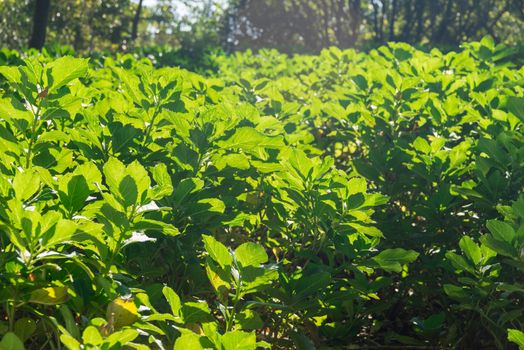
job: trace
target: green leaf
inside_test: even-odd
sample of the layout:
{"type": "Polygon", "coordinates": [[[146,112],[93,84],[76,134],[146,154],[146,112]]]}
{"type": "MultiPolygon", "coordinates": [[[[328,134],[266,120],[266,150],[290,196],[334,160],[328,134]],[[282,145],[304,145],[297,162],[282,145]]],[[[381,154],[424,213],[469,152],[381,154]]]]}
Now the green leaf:
{"type": "Polygon", "coordinates": [[[199,350],[204,350],[204,348],[201,343],[200,341],[201,337],[198,335],[194,333],[186,333],[188,334],[184,334],[176,340],[174,347],[174,350],[186,350],[190,349],[199,350]]]}
{"type": "Polygon", "coordinates": [[[468,236],[464,236],[459,242],[459,246],[469,259],[471,261],[476,265],[478,265],[482,259],[482,255],[480,247],[468,236]]]}
{"type": "Polygon", "coordinates": [[[86,178],[82,175],[76,175],[68,174],[62,178],[59,184],[59,190],[58,194],[62,203],[69,213],[75,213],[84,207],[86,200],[91,192],[88,184],[86,178]]]}
{"type": "Polygon", "coordinates": [[[368,83],[365,77],[361,75],[357,75],[353,77],[352,78],[352,79],[357,86],[362,90],[367,90],[368,88],[368,83]]]}
{"type": "Polygon", "coordinates": [[[173,196],[176,202],[181,203],[188,199],[191,194],[196,192],[200,190],[204,187],[204,182],[202,179],[194,178],[186,178],[181,181],[174,189],[173,196]]]}
{"type": "Polygon", "coordinates": [[[24,346],[22,341],[18,338],[16,334],[12,332],[9,332],[5,334],[0,342],[0,350],[24,350],[24,346]]]}
{"type": "Polygon", "coordinates": [[[181,233],[177,228],[170,224],[166,223],[162,221],[150,219],[141,219],[140,221],[135,223],[133,227],[136,230],[149,230],[159,232],[166,235],[171,236],[175,236],[181,233]]]}
{"type": "Polygon", "coordinates": [[[206,302],[185,302],[182,307],[180,313],[185,323],[200,323],[209,321],[213,319],[210,311],[208,306],[206,302]]]}
{"type": "Polygon", "coordinates": [[[250,168],[250,158],[246,154],[238,153],[240,154],[234,153],[225,155],[217,154],[213,161],[213,165],[215,165],[218,170],[222,170],[227,167],[235,168],[237,169],[246,170],[250,168]]]}
{"type": "Polygon", "coordinates": [[[88,344],[93,346],[97,346],[101,344],[104,341],[102,336],[97,328],[93,326],[88,326],[84,331],[82,335],[83,342],[87,345],[88,344]]]}
{"type": "Polygon", "coordinates": [[[17,173],[13,181],[13,190],[14,188],[16,198],[21,201],[25,201],[32,197],[36,193],[40,190],[40,183],[41,181],[39,173],[35,169],[30,169],[23,172],[17,173]]]}
{"type": "Polygon", "coordinates": [[[65,326],[68,332],[72,335],[77,338],[80,338],[80,333],[79,326],[76,321],[73,314],[68,306],[64,304],[62,304],[59,308],[60,313],[65,322],[65,326]]]}
{"type": "Polygon", "coordinates": [[[225,268],[232,265],[232,258],[227,248],[213,237],[208,235],[203,235],[204,246],[210,257],[216,262],[223,268],[225,268]]]}
{"type": "MultiPolygon", "coordinates": [[[[118,344],[125,345],[132,341],[139,336],[139,332],[135,329],[131,329],[127,328],[129,329],[124,329],[120,331],[115,332],[105,339],[104,344],[108,344],[110,349],[114,345],[118,344]]],[[[120,348],[122,347],[117,347],[120,348]]]]}
{"type": "Polygon", "coordinates": [[[231,286],[230,282],[232,278],[231,272],[221,268],[209,257],[207,257],[205,265],[206,273],[211,284],[217,293],[221,300],[226,300],[231,286]]]}
{"type": "Polygon", "coordinates": [[[486,225],[492,234],[495,239],[501,241],[505,242],[509,244],[512,244],[516,237],[516,233],[512,227],[508,224],[504,222],[496,220],[489,220],[486,225]]]}
{"type": "Polygon", "coordinates": [[[430,315],[423,323],[423,327],[425,331],[432,331],[437,330],[443,326],[445,319],[445,315],[443,312],[439,312],[441,313],[430,315]]]}
{"type": "Polygon", "coordinates": [[[256,337],[255,333],[249,333],[241,331],[231,331],[233,332],[228,332],[222,335],[220,339],[223,350],[256,350],[257,347],[256,342],[256,337]]]}
{"type": "Polygon", "coordinates": [[[123,200],[124,207],[129,207],[137,204],[138,196],[138,190],[137,185],[135,181],[132,176],[126,175],[121,181],[118,189],[121,196],[123,200]]]}
{"type": "Polygon", "coordinates": [[[72,336],[71,335],[66,333],[62,333],[60,336],[60,341],[64,344],[67,349],[72,350],[80,350],[81,348],[81,343],[72,336]]]}
{"type": "Polygon", "coordinates": [[[511,113],[517,117],[523,124],[524,122],[524,97],[519,97],[511,96],[507,98],[507,107],[510,113],[511,113]]]}
{"type": "Polygon", "coordinates": [[[499,254],[509,257],[517,257],[517,252],[515,248],[506,242],[496,239],[490,235],[484,235],[480,237],[480,241],[486,246],[499,254]]]}
{"type": "Polygon", "coordinates": [[[452,252],[446,252],[445,256],[446,256],[447,259],[451,261],[451,262],[455,268],[470,272],[470,273],[474,274],[475,270],[463,257],[452,252]]]}
{"type": "Polygon", "coordinates": [[[3,65],[4,66],[0,66],[0,74],[4,76],[9,82],[14,83],[22,83],[22,80],[21,73],[18,67],[3,65]]]}
{"type": "Polygon", "coordinates": [[[151,186],[151,181],[149,175],[147,171],[139,162],[135,160],[127,167],[127,172],[134,180],[137,187],[138,197],[139,204],[143,204],[147,199],[147,195],[151,186]]]}
{"type": "Polygon", "coordinates": [[[156,200],[168,196],[172,194],[174,189],[173,187],[171,178],[167,170],[167,166],[161,163],[155,166],[152,171],[153,178],[157,185],[152,189],[152,193],[151,197],[156,200]]]}
{"type": "Polygon", "coordinates": [[[297,350],[316,350],[316,348],[312,341],[305,334],[301,332],[297,332],[293,331],[290,335],[297,350]]]}
{"type": "Polygon", "coordinates": [[[444,284],[443,288],[444,288],[445,293],[452,298],[461,302],[469,300],[470,294],[471,293],[461,287],[450,284],[444,284]]]}
{"type": "Polygon", "coordinates": [[[352,222],[347,224],[347,225],[352,227],[353,228],[360,234],[371,237],[380,237],[380,238],[384,237],[382,232],[377,228],[373,226],[367,226],[352,222]]]}
{"type": "Polygon", "coordinates": [[[74,170],[74,175],[80,175],[85,178],[88,185],[92,192],[98,191],[99,186],[102,182],[102,176],[99,170],[95,164],[89,162],[80,165],[74,170]]]}
{"type": "Polygon", "coordinates": [[[71,239],[75,233],[77,229],[77,225],[75,222],[68,220],[59,220],[54,227],[49,230],[45,232],[41,239],[41,244],[43,247],[50,248],[62,243],[71,239]]]}
{"type": "Polygon", "coordinates": [[[27,317],[25,317],[18,319],[15,323],[14,328],[14,332],[22,342],[24,342],[30,338],[35,332],[37,328],[36,323],[34,320],[27,317]]]}
{"type": "Polygon", "coordinates": [[[524,332],[520,331],[516,329],[508,329],[508,340],[514,343],[516,343],[519,347],[519,349],[524,349],[524,332]]]}
{"type": "Polygon", "coordinates": [[[25,106],[21,102],[14,98],[10,99],[12,100],[2,99],[0,101],[0,119],[4,119],[11,122],[18,130],[20,132],[25,132],[29,128],[33,118],[33,114],[27,110],[25,106]]]}
{"type": "Polygon", "coordinates": [[[259,314],[252,310],[248,309],[241,311],[238,315],[236,319],[236,323],[240,326],[242,330],[254,330],[262,328],[264,324],[263,320],[260,318],[259,314]]]}
{"type": "Polygon", "coordinates": [[[120,125],[116,126],[112,132],[112,150],[115,155],[121,152],[126,150],[129,145],[132,144],[133,140],[141,134],[140,130],[136,129],[132,125],[126,124],[128,125],[120,125]]]}
{"type": "Polygon", "coordinates": [[[495,49],[495,42],[492,36],[490,35],[486,35],[481,39],[480,44],[481,44],[487,48],[492,51],[495,49]]]}
{"type": "Polygon", "coordinates": [[[170,288],[166,286],[164,286],[162,290],[162,292],[169,304],[171,309],[172,314],[178,317],[181,309],[181,301],[179,296],[170,288]]]}
{"type": "Polygon", "coordinates": [[[118,195],[119,200],[126,208],[138,204],[142,204],[148,199],[147,195],[149,192],[151,182],[148,174],[144,167],[137,161],[132,162],[129,166],[126,166],[116,158],[110,158],[104,166],[104,171],[105,179],[111,193],[118,195]]]}
{"type": "Polygon", "coordinates": [[[225,209],[225,205],[224,202],[217,198],[204,198],[199,200],[195,205],[194,203],[191,209],[191,213],[194,217],[198,214],[211,212],[216,213],[224,213],[225,209]]]}
{"type": "Polygon", "coordinates": [[[412,250],[407,250],[400,248],[396,248],[392,249],[387,249],[381,252],[376,256],[371,259],[378,264],[381,268],[389,272],[397,272],[397,273],[402,271],[402,265],[412,262],[416,260],[419,254],[412,250]]]}
{"type": "Polygon", "coordinates": [[[256,292],[266,288],[270,286],[272,281],[278,278],[278,271],[275,269],[271,269],[250,266],[241,269],[241,278],[243,285],[241,289],[243,295],[256,292]]]}
{"type": "Polygon", "coordinates": [[[236,259],[242,267],[253,266],[257,267],[264,263],[268,262],[268,256],[264,248],[260,245],[251,242],[247,242],[239,246],[235,251],[235,255],[236,259]]]}
{"type": "Polygon", "coordinates": [[[38,304],[49,305],[56,305],[61,304],[66,302],[68,298],[68,291],[67,287],[44,287],[46,288],[41,288],[33,291],[30,296],[29,302],[38,304]]]}
{"type": "Polygon", "coordinates": [[[233,148],[249,150],[260,147],[267,148],[274,148],[278,149],[284,146],[283,139],[281,136],[269,136],[262,133],[253,128],[249,127],[241,127],[236,129],[234,134],[227,140],[218,142],[219,147],[229,149],[233,148]]]}
{"type": "Polygon", "coordinates": [[[298,299],[301,299],[318,292],[323,289],[327,287],[331,281],[331,274],[328,272],[321,272],[306,276],[302,276],[296,281],[293,289],[298,297],[298,299]]]}
{"type": "Polygon", "coordinates": [[[126,167],[121,161],[116,158],[111,158],[104,164],[103,170],[105,177],[105,181],[111,193],[115,194],[119,194],[119,189],[120,183],[123,178],[126,174],[126,167]]]}
{"type": "Polygon", "coordinates": [[[414,149],[424,154],[430,154],[431,152],[431,147],[427,141],[427,140],[424,139],[420,137],[417,137],[413,143],[412,145],[414,149]]]}
{"type": "Polygon", "coordinates": [[[135,103],[139,103],[144,96],[142,92],[139,87],[140,83],[140,80],[137,75],[131,73],[131,72],[119,67],[114,67],[113,69],[125,86],[125,91],[131,98],[135,103]]]}
{"type": "Polygon", "coordinates": [[[46,71],[48,90],[50,93],[69,83],[74,79],[82,77],[86,75],[88,68],[88,59],[76,58],[69,56],[64,56],[53,61],[46,66],[46,71]]]}

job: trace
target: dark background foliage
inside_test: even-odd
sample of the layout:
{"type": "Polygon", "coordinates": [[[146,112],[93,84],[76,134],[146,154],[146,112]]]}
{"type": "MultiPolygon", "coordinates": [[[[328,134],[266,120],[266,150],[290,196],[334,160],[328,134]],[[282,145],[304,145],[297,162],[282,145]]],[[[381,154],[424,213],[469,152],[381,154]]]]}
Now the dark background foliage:
{"type": "Polygon", "coordinates": [[[429,45],[453,49],[466,40],[477,40],[489,34],[497,41],[513,44],[522,43],[523,37],[524,1],[520,0],[276,0],[180,0],[176,1],[88,0],[5,0],[0,5],[0,42],[2,46],[14,49],[58,45],[69,45],[79,52],[113,50],[126,51],[153,46],[157,52],[165,52],[167,48],[180,54],[182,60],[193,61],[203,54],[220,49],[229,52],[248,49],[275,48],[284,53],[317,53],[323,48],[331,46],[366,49],[391,41],[400,41],[418,45],[429,45]]]}

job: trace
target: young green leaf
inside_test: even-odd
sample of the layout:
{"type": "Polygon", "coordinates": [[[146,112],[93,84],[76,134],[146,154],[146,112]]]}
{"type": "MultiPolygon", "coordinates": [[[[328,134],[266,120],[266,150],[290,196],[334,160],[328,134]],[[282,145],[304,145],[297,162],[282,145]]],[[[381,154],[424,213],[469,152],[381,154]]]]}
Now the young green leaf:
{"type": "Polygon", "coordinates": [[[13,190],[14,188],[16,198],[21,201],[25,201],[29,199],[40,190],[40,183],[41,181],[39,173],[35,169],[30,169],[23,172],[17,173],[13,181],[13,190]]]}
{"type": "Polygon", "coordinates": [[[91,192],[88,184],[86,179],[83,175],[79,175],[67,174],[60,180],[58,193],[61,201],[64,206],[69,213],[75,213],[81,209],[85,206],[85,202],[91,192]]]}
{"type": "Polygon", "coordinates": [[[496,220],[489,220],[486,225],[492,234],[494,238],[500,241],[507,243],[511,245],[516,237],[516,234],[513,228],[508,223],[496,220]]]}
{"type": "Polygon", "coordinates": [[[162,292],[167,301],[170,306],[172,314],[175,316],[179,316],[181,308],[181,301],[179,296],[170,288],[166,286],[164,286],[162,290],[162,292]]]}
{"type": "Polygon", "coordinates": [[[76,58],[69,56],[65,56],[55,60],[46,66],[46,72],[47,84],[49,93],[53,92],[75,79],[86,75],[88,68],[88,59],[76,58]]]}
{"type": "Polygon", "coordinates": [[[220,340],[223,350],[256,350],[257,346],[256,341],[256,337],[255,333],[249,333],[242,331],[231,331],[233,332],[228,332],[221,336],[220,340]]]}
{"type": "Polygon", "coordinates": [[[512,342],[517,344],[521,350],[524,349],[524,332],[520,331],[516,329],[508,329],[508,340],[512,342]]]}
{"type": "Polygon", "coordinates": [[[234,134],[226,140],[218,142],[219,147],[224,148],[233,149],[231,148],[249,150],[260,147],[267,148],[275,148],[277,149],[283,147],[284,145],[282,137],[278,136],[269,136],[262,133],[253,128],[247,127],[242,127],[236,129],[234,134]]]}
{"type": "Polygon", "coordinates": [[[248,242],[239,246],[235,251],[235,255],[236,259],[240,264],[243,267],[253,266],[257,267],[264,263],[268,262],[268,257],[266,252],[263,247],[254,243],[248,242]]]}
{"type": "Polygon", "coordinates": [[[5,350],[24,350],[24,346],[21,340],[19,339],[15,333],[11,332],[7,332],[2,338],[0,342],[0,349],[5,350]]]}
{"type": "Polygon", "coordinates": [[[208,235],[202,235],[205,249],[213,260],[219,264],[221,268],[225,268],[232,265],[232,258],[227,248],[213,237],[208,235]]]}
{"type": "Polygon", "coordinates": [[[200,350],[204,350],[204,348],[202,344],[201,343],[201,336],[198,335],[194,333],[186,333],[179,337],[176,341],[173,350],[185,350],[189,349],[200,350]]]}
{"type": "Polygon", "coordinates": [[[464,236],[459,242],[459,246],[469,259],[474,265],[478,265],[482,259],[482,255],[480,247],[468,236],[464,236]]]}
{"type": "Polygon", "coordinates": [[[419,254],[412,250],[407,250],[400,248],[396,248],[392,249],[388,249],[384,250],[371,259],[375,262],[383,269],[389,272],[396,272],[398,273],[402,271],[402,265],[412,262],[416,260],[419,254]]]}

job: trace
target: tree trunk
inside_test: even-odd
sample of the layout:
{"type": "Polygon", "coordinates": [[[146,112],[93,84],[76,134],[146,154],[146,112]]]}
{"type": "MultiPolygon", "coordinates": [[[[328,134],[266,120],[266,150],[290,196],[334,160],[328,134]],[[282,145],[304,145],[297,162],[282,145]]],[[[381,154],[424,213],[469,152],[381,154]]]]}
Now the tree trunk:
{"type": "Polygon", "coordinates": [[[404,20],[402,24],[401,34],[400,35],[399,40],[405,42],[409,42],[410,38],[410,34],[415,26],[414,22],[413,21],[413,14],[415,10],[413,9],[411,0],[407,1],[404,1],[404,20]]]}
{"type": "Polygon", "coordinates": [[[142,10],[143,0],[139,0],[139,1],[135,14],[132,25],[132,31],[131,38],[133,42],[137,39],[138,35],[138,27],[140,19],[141,12],[142,10]]]}
{"type": "Polygon", "coordinates": [[[444,14],[443,15],[439,26],[437,30],[434,34],[432,40],[437,43],[441,44],[442,43],[449,43],[449,34],[451,25],[455,19],[451,17],[453,13],[452,10],[452,0],[448,0],[445,6],[444,14]]]}
{"type": "Polygon", "coordinates": [[[395,23],[397,16],[397,10],[398,12],[397,5],[398,5],[397,0],[392,0],[391,6],[391,10],[389,26],[389,41],[394,41],[396,40],[395,29],[395,23]]]}
{"type": "Polygon", "coordinates": [[[379,22],[378,24],[379,18],[379,10],[378,5],[376,2],[372,2],[373,12],[373,23],[374,29],[375,41],[377,42],[381,41],[379,30],[379,22]]]}
{"type": "Polygon", "coordinates": [[[337,3],[337,9],[335,12],[335,30],[334,28],[335,36],[336,40],[339,47],[346,48],[347,46],[347,39],[346,41],[347,34],[344,30],[343,25],[343,21],[342,17],[344,14],[344,0],[339,0],[337,3]]]}
{"type": "Polygon", "coordinates": [[[330,46],[331,45],[331,41],[329,35],[330,24],[329,22],[331,17],[330,15],[330,11],[329,6],[326,0],[322,0],[323,16],[323,40],[322,38],[323,43],[321,48],[325,48],[330,46]]]}
{"type": "Polygon", "coordinates": [[[351,29],[350,42],[353,47],[356,43],[360,34],[360,28],[362,21],[362,12],[361,7],[360,0],[352,0],[349,5],[349,9],[351,21],[350,25],[351,29]]]}
{"type": "Polygon", "coordinates": [[[381,11],[379,23],[379,30],[380,44],[384,44],[386,40],[384,36],[384,29],[385,21],[387,18],[387,9],[388,7],[387,0],[381,0],[381,11]]]}
{"type": "Polygon", "coordinates": [[[39,50],[42,49],[45,43],[47,25],[48,21],[50,6],[50,0],[36,0],[36,1],[33,19],[33,29],[31,37],[29,43],[29,48],[34,48],[39,50]]]}

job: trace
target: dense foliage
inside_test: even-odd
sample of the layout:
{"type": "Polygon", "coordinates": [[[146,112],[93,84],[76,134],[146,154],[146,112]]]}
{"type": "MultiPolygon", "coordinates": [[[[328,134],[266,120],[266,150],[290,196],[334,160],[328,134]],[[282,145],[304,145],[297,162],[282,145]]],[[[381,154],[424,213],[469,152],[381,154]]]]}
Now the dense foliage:
{"type": "Polygon", "coordinates": [[[218,76],[208,78],[177,68],[154,68],[148,59],[137,60],[131,55],[92,59],[38,55],[23,56],[3,50],[0,86],[0,348],[109,349],[127,348],[194,349],[297,349],[403,346],[471,349],[524,347],[523,283],[524,261],[524,69],[506,61],[512,50],[487,39],[466,45],[462,52],[419,51],[406,44],[391,44],[367,53],[331,48],[316,56],[285,57],[274,50],[217,57],[218,76]]]}

